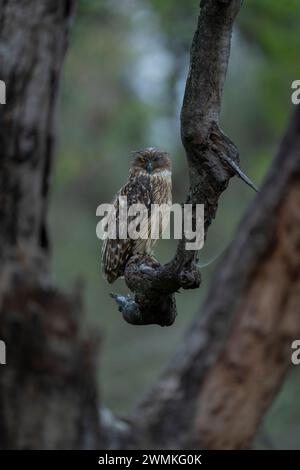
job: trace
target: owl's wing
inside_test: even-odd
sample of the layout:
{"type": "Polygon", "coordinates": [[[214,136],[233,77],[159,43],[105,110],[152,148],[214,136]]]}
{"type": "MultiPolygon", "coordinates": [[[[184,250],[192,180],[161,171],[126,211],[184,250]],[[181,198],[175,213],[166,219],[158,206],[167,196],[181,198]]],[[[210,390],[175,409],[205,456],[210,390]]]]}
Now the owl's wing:
{"type": "MultiPolygon", "coordinates": [[[[107,238],[103,241],[102,256],[102,265],[104,275],[109,283],[113,282],[119,277],[123,275],[126,264],[131,256],[133,255],[139,245],[144,240],[134,240],[128,237],[119,239],[118,234],[123,231],[127,234],[127,227],[122,226],[123,221],[120,217],[120,210],[122,207],[123,196],[127,198],[127,209],[133,204],[143,204],[147,209],[149,216],[152,202],[151,197],[151,188],[149,178],[145,176],[130,177],[128,181],[118,192],[113,200],[113,204],[115,211],[111,212],[110,217],[114,217],[116,213],[116,231],[117,239],[107,238]]],[[[148,235],[148,223],[149,217],[142,220],[140,228],[141,238],[148,235]]],[[[128,216],[128,226],[133,218],[128,216]]]]}

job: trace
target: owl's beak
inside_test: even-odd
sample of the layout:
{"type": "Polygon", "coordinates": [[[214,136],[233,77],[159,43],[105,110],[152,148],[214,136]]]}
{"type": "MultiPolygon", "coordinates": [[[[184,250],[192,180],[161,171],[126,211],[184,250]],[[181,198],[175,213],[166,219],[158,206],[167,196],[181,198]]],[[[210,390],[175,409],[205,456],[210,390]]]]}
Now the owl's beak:
{"type": "Polygon", "coordinates": [[[152,173],[153,165],[152,167],[152,162],[149,161],[148,163],[147,161],[146,168],[147,173],[151,174],[152,173]]]}

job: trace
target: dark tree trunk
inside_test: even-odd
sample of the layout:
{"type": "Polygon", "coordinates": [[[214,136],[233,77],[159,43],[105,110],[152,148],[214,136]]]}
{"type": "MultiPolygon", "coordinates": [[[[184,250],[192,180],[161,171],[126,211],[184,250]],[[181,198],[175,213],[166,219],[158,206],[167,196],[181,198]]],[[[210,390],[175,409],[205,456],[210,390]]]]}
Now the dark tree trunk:
{"type": "Polygon", "coordinates": [[[47,202],[53,154],[55,126],[55,112],[61,69],[67,46],[69,28],[73,10],[73,0],[45,0],[37,1],[1,0],[0,11],[0,40],[1,44],[0,55],[0,77],[7,85],[7,104],[1,107],[0,134],[1,158],[0,189],[1,202],[0,213],[0,235],[1,257],[7,257],[8,250],[18,254],[26,260],[32,256],[43,256],[48,247],[48,240],[46,226],[47,202]]]}
{"type": "Polygon", "coordinates": [[[98,434],[96,387],[93,381],[92,344],[81,341],[79,333],[81,309],[80,294],[65,295],[52,287],[47,269],[48,245],[46,221],[55,132],[56,107],[61,70],[67,46],[69,29],[75,3],[71,0],[7,0],[0,1],[0,77],[7,84],[7,105],[1,106],[0,131],[1,164],[0,169],[0,336],[7,344],[7,365],[0,368],[0,447],[5,448],[63,448],[94,447],[98,434]]]}

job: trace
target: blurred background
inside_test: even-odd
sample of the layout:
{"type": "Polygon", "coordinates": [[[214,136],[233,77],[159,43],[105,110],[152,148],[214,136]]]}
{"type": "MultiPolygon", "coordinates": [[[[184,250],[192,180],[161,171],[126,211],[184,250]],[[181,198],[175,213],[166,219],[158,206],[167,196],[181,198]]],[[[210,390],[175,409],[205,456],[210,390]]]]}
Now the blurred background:
{"type": "MultiPolygon", "coordinates": [[[[101,331],[102,343],[99,359],[99,384],[104,404],[120,414],[127,413],[141,398],[155,380],[174,351],[192,317],[200,307],[219,257],[231,239],[242,216],[254,195],[248,187],[236,178],[222,197],[216,220],[210,230],[208,240],[200,255],[203,277],[201,290],[177,294],[179,314],[174,325],[168,329],[156,326],[134,327],[125,323],[109,295],[111,291],[126,292],[123,281],[109,287],[102,278],[100,265],[101,243],[96,237],[96,209],[99,204],[108,202],[127,178],[131,151],[146,146],[158,146],[171,153],[173,161],[173,201],[178,202],[184,200],[188,185],[186,161],[180,138],[179,117],[188,67],[189,50],[197,20],[199,1],[147,0],[80,0],[64,72],[59,114],[59,134],[51,207],[51,226],[54,276],[57,282],[69,289],[79,276],[85,282],[86,322],[95,330],[101,331]]],[[[300,7],[299,0],[250,0],[245,2],[238,19],[234,34],[222,114],[222,128],[239,147],[242,168],[257,185],[261,183],[272,161],[291,112],[291,82],[300,78],[300,7]]],[[[300,448],[300,368],[294,366],[279,395],[268,414],[263,427],[265,436],[257,439],[256,447],[300,448]]],[[[172,257],[176,244],[172,241],[160,241],[156,250],[157,258],[164,263],[172,257]]]]}

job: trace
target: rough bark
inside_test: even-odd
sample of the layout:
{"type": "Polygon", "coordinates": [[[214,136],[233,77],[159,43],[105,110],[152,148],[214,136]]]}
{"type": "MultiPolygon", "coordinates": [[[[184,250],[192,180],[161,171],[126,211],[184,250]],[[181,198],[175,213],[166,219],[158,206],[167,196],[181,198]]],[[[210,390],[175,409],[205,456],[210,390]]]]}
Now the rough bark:
{"type": "Polygon", "coordinates": [[[0,122],[0,146],[1,150],[0,183],[0,336],[7,344],[7,364],[1,368],[0,381],[0,448],[72,448],[96,446],[99,441],[95,376],[93,359],[94,351],[93,341],[83,341],[80,336],[81,308],[79,293],[67,295],[52,286],[47,268],[48,240],[46,225],[47,205],[51,172],[55,131],[55,112],[61,69],[67,45],[70,22],[73,16],[74,2],[69,0],[13,0],[7,1],[1,0],[0,5],[0,76],[7,86],[7,104],[1,107],[0,122]]]}
{"type": "Polygon", "coordinates": [[[48,243],[45,219],[53,153],[55,108],[61,68],[66,49],[70,20],[73,8],[73,1],[32,1],[2,0],[0,7],[0,77],[5,81],[7,89],[7,104],[1,108],[0,125],[1,164],[0,185],[1,192],[0,235],[1,256],[5,256],[8,251],[17,247],[21,255],[28,257],[38,250],[45,251],[48,247],[48,243]]]}
{"type": "MultiPolygon", "coordinates": [[[[245,283],[245,269],[248,272],[246,287],[236,294],[240,300],[235,309],[234,320],[230,333],[215,365],[206,378],[197,400],[196,413],[196,438],[199,445],[206,448],[239,449],[250,445],[263,416],[273,400],[291,363],[291,343],[300,336],[299,307],[300,301],[300,112],[298,108],[290,133],[287,136],[282,150],[274,168],[267,181],[268,185],[257,202],[261,208],[254,207],[251,214],[252,226],[247,226],[248,232],[241,230],[241,236],[247,237],[247,242],[242,244],[244,252],[235,268],[236,273],[243,274],[245,283]],[[250,270],[247,264],[247,258],[252,253],[251,259],[250,270]]],[[[231,290],[236,290],[236,284],[230,284],[231,290]]]]}
{"type": "Polygon", "coordinates": [[[96,370],[94,362],[95,353],[94,340],[83,340],[80,335],[81,303],[78,293],[66,295],[50,285],[45,285],[38,276],[34,277],[31,273],[17,273],[10,281],[10,286],[3,297],[0,315],[0,336],[5,340],[7,347],[7,364],[1,368],[0,385],[0,449],[64,449],[97,448],[100,438],[98,414],[98,402],[96,382],[96,370]]]}

